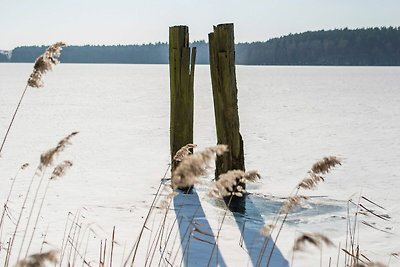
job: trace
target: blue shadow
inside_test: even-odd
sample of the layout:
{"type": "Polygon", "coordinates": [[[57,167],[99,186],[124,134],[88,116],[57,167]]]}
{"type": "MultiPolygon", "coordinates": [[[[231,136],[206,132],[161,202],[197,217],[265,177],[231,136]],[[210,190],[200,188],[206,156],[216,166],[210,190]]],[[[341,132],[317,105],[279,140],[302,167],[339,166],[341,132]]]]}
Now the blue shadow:
{"type": "MultiPolygon", "coordinates": [[[[235,220],[241,232],[241,238],[240,242],[242,246],[244,243],[248,251],[249,256],[253,266],[267,266],[268,260],[270,256],[272,248],[274,245],[274,241],[270,238],[263,236],[260,231],[261,228],[264,224],[264,220],[259,211],[256,207],[251,199],[250,195],[248,195],[243,199],[245,208],[242,212],[233,212],[235,220]]],[[[274,267],[288,267],[289,264],[280,251],[275,245],[271,258],[269,266],[274,267]]]]}
{"type": "Polygon", "coordinates": [[[183,251],[183,259],[180,265],[187,266],[199,266],[203,267],[208,266],[217,266],[226,267],[224,260],[217,246],[214,246],[215,241],[215,237],[206,217],[198,196],[194,189],[188,194],[181,193],[174,197],[174,206],[180,233],[181,241],[181,247],[183,251]],[[212,256],[210,261],[210,255],[212,256]]]}

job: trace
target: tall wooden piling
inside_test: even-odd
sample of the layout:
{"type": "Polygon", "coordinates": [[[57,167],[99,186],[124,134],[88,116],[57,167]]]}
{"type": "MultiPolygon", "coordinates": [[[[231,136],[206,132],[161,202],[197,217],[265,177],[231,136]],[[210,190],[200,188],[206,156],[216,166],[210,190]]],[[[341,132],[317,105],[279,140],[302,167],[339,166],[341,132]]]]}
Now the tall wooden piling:
{"type": "Polygon", "coordinates": [[[221,24],[214,27],[214,31],[209,34],[210,67],[211,73],[212,85],[214,104],[215,118],[217,134],[217,140],[218,144],[227,144],[229,148],[229,152],[216,159],[216,178],[221,174],[233,169],[241,170],[245,170],[243,143],[242,137],[239,131],[238,99],[237,97],[238,91],[236,81],[235,60],[234,28],[233,24],[221,24]]]}
{"type": "Polygon", "coordinates": [[[189,49],[189,32],[187,26],[174,26],[169,28],[169,58],[170,80],[170,146],[172,169],[173,171],[176,167],[176,162],[173,161],[173,157],[180,148],[185,145],[193,142],[193,127],[194,105],[194,76],[196,53],[196,48],[189,49]]]}

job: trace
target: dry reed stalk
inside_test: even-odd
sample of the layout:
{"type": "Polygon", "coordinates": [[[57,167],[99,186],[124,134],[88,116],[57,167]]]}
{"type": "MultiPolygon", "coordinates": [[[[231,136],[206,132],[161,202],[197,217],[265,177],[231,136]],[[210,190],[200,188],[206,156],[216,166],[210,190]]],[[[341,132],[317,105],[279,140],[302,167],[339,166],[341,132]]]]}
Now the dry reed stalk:
{"type": "Polygon", "coordinates": [[[61,50],[65,46],[65,42],[57,42],[46,49],[43,55],[39,56],[36,60],[34,66],[33,71],[29,78],[21,96],[18,103],[8,127],[5,135],[2,141],[0,148],[0,156],[8,136],[10,130],[12,126],[23,99],[29,86],[38,88],[44,86],[42,79],[43,76],[47,71],[52,70],[52,66],[59,63],[58,57],[59,58],[61,50]]]}
{"type": "Polygon", "coordinates": [[[79,238],[81,234],[82,228],[83,223],[82,222],[79,226],[78,231],[78,235],[77,233],[75,244],[73,244],[74,254],[72,258],[72,266],[75,266],[77,258],[77,255],[80,255],[79,250],[79,238]]]}
{"type": "MultiPolygon", "coordinates": [[[[168,206],[167,206],[163,215],[163,219],[162,219],[156,234],[156,236],[152,243],[151,247],[155,246],[154,247],[152,255],[150,258],[149,266],[152,266],[152,264],[158,244],[159,244],[159,251],[161,252],[160,259],[158,265],[159,267],[163,258],[163,256],[167,247],[168,240],[169,238],[169,234],[167,237],[165,242],[164,243],[164,249],[162,246],[162,242],[165,230],[165,228],[168,212],[169,212],[173,197],[178,194],[174,191],[168,195],[171,197],[169,199],[168,206]]],[[[146,264],[148,261],[148,259],[146,259],[146,264]]],[[[172,227],[171,230],[172,232],[172,227]]]]}
{"type": "MultiPolygon", "coordinates": [[[[38,196],[39,190],[40,187],[44,177],[45,171],[43,171],[35,195],[31,209],[29,213],[28,220],[25,227],[24,234],[22,238],[20,250],[19,250],[17,258],[17,262],[19,261],[24,243],[25,238],[28,230],[29,222],[33,212],[33,208],[35,204],[37,196],[38,196]]],[[[26,201],[30,192],[32,184],[36,174],[34,174],[31,179],[24,201],[22,205],[20,213],[16,224],[11,242],[11,248],[14,244],[14,242],[15,238],[23,212],[24,212],[26,201]]],[[[7,261],[7,263],[6,267],[7,267],[9,263],[7,261]]]]}
{"type": "MultiPolygon", "coordinates": [[[[209,166],[210,162],[217,156],[222,154],[227,151],[227,145],[219,145],[212,147],[207,148],[197,153],[189,155],[190,154],[183,151],[188,151],[189,148],[193,147],[193,144],[189,144],[180,149],[180,153],[175,155],[176,157],[181,159],[180,163],[177,168],[173,171],[171,181],[173,190],[180,188],[187,188],[188,192],[190,191],[191,187],[195,184],[199,182],[199,176],[205,175],[209,166]],[[178,155],[180,154],[186,155],[183,158],[178,155]]],[[[163,206],[167,206],[167,208],[163,218],[160,231],[157,236],[155,241],[158,243],[160,238],[162,239],[164,226],[171,202],[174,195],[175,194],[171,194],[163,204],[163,206]]],[[[161,261],[164,254],[176,222],[176,217],[173,223],[171,229],[168,234],[161,255],[159,265],[161,264],[161,261]]],[[[151,258],[150,265],[153,259],[155,251],[155,247],[151,258]]],[[[179,209],[177,216],[181,213],[179,209]]],[[[196,211],[197,213],[198,207],[196,211]]]]}
{"type": "Polygon", "coordinates": [[[369,262],[367,263],[357,263],[350,266],[351,267],[388,267],[388,265],[378,262],[369,262]]]}
{"type": "MultiPolygon", "coordinates": [[[[75,257],[79,256],[80,259],[81,257],[82,262],[82,266],[87,265],[88,267],[92,267],[91,266],[86,260],[84,255],[82,255],[79,251],[79,247],[77,246],[78,242],[78,238],[75,243],[75,240],[68,240],[69,243],[71,247],[71,248],[74,252],[74,254],[77,254],[73,256],[75,257]]],[[[75,266],[76,264],[76,258],[74,258],[72,264],[69,261],[68,264],[70,266],[75,266]]],[[[80,227],[81,230],[82,225],[82,223],[79,227],[80,227]]],[[[86,256],[87,249],[85,252],[85,254],[86,256]]],[[[89,240],[89,236],[88,234],[88,238],[89,240]]]]}
{"type": "MultiPolygon", "coordinates": [[[[71,215],[73,214],[70,212],[68,212],[66,223],[65,225],[64,232],[62,240],[60,256],[60,267],[62,263],[65,250],[64,243],[66,247],[67,241],[65,240],[69,237],[66,237],[67,228],[68,226],[70,214],[71,215]]],[[[74,222],[77,215],[75,214],[73,220],[74,222]]],[[[68,236],[70,234],[69,232],[68,236]]],[[[72,223],[73,225],[73,222],[72,223]]]]}
{"type": "MultiPolygon", "coordinates": [[[[21,254],[26,236],[29,225],[40,189],[45,175],[46,168],[52,164],[55,157],[60,153],[65,150],[66,146],[71,145],[71,138],[79,133],[77,132],[73,132],[59,141],[56,146],[52,148],[41,154],[39,166],[37,168],[37,174],[42,174],[38,185],[36,189],[35,195],[32,204],[28,218],[21,243],[21,246],[18,254],[17,261],[20,259],[21,254]]],[[[47,190],[48,184],[46,187],[46,192],[47,190]]],[[[32,177],[32,181],[33,179],[35,177],[32,177]]],[[[26,254],[28,254],[28,250],[26,254]]],[[[42,202],[43,205],[43,199],[42,202]]],[[[22,209],[21,212],[22,214],[22,209]]],[[[33,232],[34,233],[35,229],[33,232]]]]}
{"type": "MultiPolygon", "coordinates": [[[[25,163],[20,167],[12,180],[12,182],[7,198],[5,203],[4,204],[2,214],[0,220],[0,243],[2,239],[2,232],[5,215],[7,211],[8,205],[8,203],[10,199],[14,185],[19,173],[21,170],[25,170],[29,165],[29,163],[25,163]]],[[[1,252],[1,248],[0,246],[0,250],[1,252]]]]}
{"type": "Polygon", "coordinates": [[[111,244],[110,259],[110,267],[112,267],[113,257],[114,246],[115,240],[115,226],[113,227],[112,238],[111,244]]]}
{"type": "MultiPolygon", "coordinates": [[[[150,259],[150,264],[152,263],[157,246],[159,242],[160,248],[161,253],[159,265],[160,265],[173,229],[176,222],[176,217],[175,219],[165,241],[164,248],[162,248],[162,241],[164,234],[165,224],[172,200],[178,193],[174,189],[172,185],[173,191],[166,196],[160,203],[159,207],[165,211],[163,218],[156,232],[156,235],[153,241],[148,244],[151,244],[150,251],[148,251],[146,258],[145,267],[150,259]],[[152,255],[150,258],[150,253],[152,255]]],[[[198,146],[194,144],[187,144],[179,149],[176,153],[173,158],[173,165],[175,169],[172,174],[174,175],[177,166],[185,159],[192,154],[191,150],[198,146]]],[[[185,186],[185,189],[187,189],[187,193],[191,190],[191,186],[185,186]]],[[[168,187],[164,187],[165,191],[168,187]]],[[[179,209],[178,213],[179,215],[180,211],[179,209]]],[[[175,189],[179,187],[177,186],[175,189]]],[[[170,180],[173,181],[173,179],[170,180]]]]}
{"type": "Polygon", "coordinates": [[[380,228],[364,220],[359,221],[358,216],[361,215],[367,216],[372,215],[384,221],[389,221],[390,217],[388,214],[380,215],[376,212],[366,207],[362,202],[363,200],[381,209],[386,211],[386,209],[382,206],[360,194],[359,198],[357,203],[352,201],[352,199],[348,200],[347,205],[347,214],[346,245],[345,249],[341,249],[345,254],[345,264],[349,266],[387,266],[380,263],[372,261],[360,252],[359,237],[360,239],[360,224],[362,224],[376,230],[389,234],[394,234],[390,232],[380,228]],[[353,204],[356,208],[353,221],[351,221],[350,210],[350,204],[353,204]],[[361,260],[360,256],[363,258],[361,260]],[[358,229],[358,232],[355,231],[358,229]]]}
{"type": "MultiPolygon", "coordinates": [[[[167,238],[166,239],[164,243],[164,247],[161,253],[161,257],[160,260],[159,265],[161,264],[161,260],[167,248],[167,246],[171,237],[178,218],[184,206],[187,199],[186,200],[186,195],[185,193],[184,198],[184,199],[181,206],[176,213],[175,219],[173,221],[171,228],[168,232],[167,238]]],[[[186,229],[184,234],[181,238],[182,240],[185,239],[188,234],[190,226],[190,224],[189,224],[186,229]]],[[[177,229],[173,245],[171,250],[172,252],[175,245],[177,236],[179,235],[179,229],[177,229]]],[[[191,220],[193,220],[196,214],[200,208],[202,206],[197,206],[196,210],[194,212],[191,220]]],[[[178,250],[172,262],[174,263],[176,259],[177,255],[179,251],[178,250]]],[[[167,210],[166,212],[168,212],[169,208],[169,206],[167,210]]],[[[171,257],[173,255],[170,255],[170,259],[171,257]]],[[[166,217],[166,214],[163,216],[166,217]]],[[[170,206],[171,202],[169,202],[170,206]]]]}
{"type": "Polygon", "coordinates": [[[10,255],[11,255],[10,246],[12,238],[11,236],[8,241],[8,245],[6,250],[6,254],[4,264],[3,266],[6,266],[8,264],[10,255]]]}
{"type": "Polygon", "coordinates": [[[89,238],[90,234],[91,233],[92,233],[97,236],[97,235],[93,229],[90,227],[95,223],[88,223],[90,224],[86,224],[82,234],[81,236],[82,236],[79,242],[77,239],[77,249],[76,249],[78,252],[81,251],[82,246],[84,242],[85,237],[88,230],[89,230],[88,234],[87,234],[89,238]]]}
{"type": "Polygon", "coordinates": [[[73,164],[72,162],[68,160],[64,160],[64,161],[57,165],[54,169],[46,185],[43,195],[42,200],[37,213],[36,218],[30,239],[26,250],[25,257],[28,255],[30,247],[32,243],[37,226],[43,206],[46,197],[50,182],[55,179],[64,176],[69,168],[71,168],[73,164]]]}
{"type": "Polygon", "coordinates": [[[43,240],[41,244],[41,247],[39,253],[42,253],[43,252],[43,248],[44,244],[48,244],[46,240],[48,232],[49,225],[48,225],[45,232],[43,236],[43,240]]]}
{"type": "MultiPolygon", "coordinates": [[[[296,187],[294,191],[295,193],[289,197],[287,201],[285,201],[281,208],[279,212],[276,216],[273,223],[275,226],[278,222],[280,214],[285,214],[285,215],[280,226],[268,258],[267,267],[269,266],[272,256],[274,250],[281,231],[286,221],[288,215],[292,208],[306,198],[298,195],[300,189],[305,189],[307,190],[316,188],[319,182],[324,181],[324,177],[321,175],[329,173],[331,169],[338,165],[341,165],[341,160],[335,156],[330,156],[322,158],[312,165],[311,169],[307,172],[308,174],[296,187]]],[[[257,266],[261,265],[262,257],[263,253],[264,253],[269,241],[269,237],[266,237],[258,258],[257,262],[257,266]]]]}
{"type": "MultiPolygon", "coordinates": [[[[156,216],[153,216],[152,225],[151,223],[150,231],[150,235],[147,243],[148,243],[145,256],[146,255],[145,259],[146,259],[144,266],[147,266],[147,263],[149,259],[151,252],[152,249],[154,244],[154,240],[152,243],[153,237],[154,227],[156,219],[156,216]]],[[[159,229],[155,232],[157,233],[159,229]]]]}
{"type": "Polygon", "coordinates": [[[16,267],[45,267],[47,262],[54,264],[54,265],[58,263],[58,251],[54,250],[44,253],[34,254],[27,257],[22,260],[17,262],[16,267]]]}
{"type": "MultiPolygon", "coordinates": [[[[90,231],[87,236],[86,244],[84,254],[82,256],[82,267],[86,264],[87,265],[90,267],[90,264],[86,261],[86,257],[88,249],[90,236],[90,231]]],[[[124,254],[123,253],[122,259],[124,258],[124,254]]]]}
{"type": "Polygon", "coordinates": [[[220,237],[220,233],[228,211],[229,211],[229,207],[231,203],[233,196],[234,195],[231,195],[226,206],[225,211],[220,224],[218,227],[217,234],[209,259],[207,266],[208,267],[210,266],[211,262],[215,249],[218,245],[219,237],[220,237]]]}
{"type": "MultiPolygon", "coordinates": [[[[76,227],[73,227],[79,224],[78,223],[81,215],[81,211],[80,210],[76,210],[78,211],[76,212],[69,228],[68,234],[66,237],[64,233],[63,240],[63,244],[65,245],[61,247],[61,252],[59,266],[61,267],[64,259],[68,252],[67,250],[69,244],[73,245],[73,242],[71,242],[71,236],[73,229],[74,231],[73,235],[75,235],[76,227]]],[[[65,228],[66,229],[68,225],[68,219],[65,228]]],[[[66,264],[68,265],[69,263],[69,257],[66,264]]],[[[74,236],[73,239],[75,238],[74,236]]]]}
{"type": "MultiPolygon", "coordinates": [[[[74,256],[76,251],[77,251],[75,243],[78,242],[78,238],[75,242],[75,237],[79,238],[79,233],[82,226],[82,223],[78,224],[79,220],[79,218],[78,218],[74,226],[74,231],[72,237],[73,238],[69,240],[70,245],[70,249],[68,255],[67,264],[71,265],[71,257],[73,257],[73,254],[72,254],[74,251],[74,256]],[[78,235],[77,233],[78,231],[78,235]]],[[[73,264],[72,265],[73,267],[73,264]]]]}
{"type": "Polygon", "coordinates": [[[149,219],[154,209],[155,204],[159,197],[161,189],[163,185],[163,181],[166,177],[169,170],[171,166],[169,164],[160,183],[155,195],[153,199],[149,210],[147,214],[141,229],[138,237],[128,256],[128,257],[124,263],[123,267],[127,266],[128,263],[132,254],[133,254],[132,260],[131,262],[131,266],[133,266],[136,256],[137,252],[144,230],[149,219]]]}
{"type": "Polygon", "coordinates": [[[211,192],[212,195],[216,195],[222,197],[226,196],[230,196],[230,197],[226,206],[224,214],[220,224],[218,228],[217,233],[211,254],[209,259],[208,266],[210,266],[211,262],[215,249],[218,245],[218,243],[223,224],[227,215],[233,196],[242,197],[245,192],[243,185],[247,182],[253,182],[257,181],[260,177],[259,172],[252,170],[254,171],[245,172],[241,170],[232,170],[218,176],[218,180],[216,181],[214,189],[211,192]]]}

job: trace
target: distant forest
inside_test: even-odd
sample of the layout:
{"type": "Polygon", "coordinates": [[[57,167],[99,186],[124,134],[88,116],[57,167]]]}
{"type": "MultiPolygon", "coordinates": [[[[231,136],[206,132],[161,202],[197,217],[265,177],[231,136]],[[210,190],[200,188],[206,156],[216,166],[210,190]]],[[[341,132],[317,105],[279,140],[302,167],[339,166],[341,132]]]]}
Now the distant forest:
{"type": "MultiPolygon", "coordinates": [[[[372,28],[351,30],[346,28],[344,29],[312,31],[271,39],[264,42],[240,43],[236,45],[236,63],[242,65],[322,65],[367,66],[400,66],[400,27],[383,27],[381,28],[372,28]]],[[[155,44],[98,46],[89,45],[83,46],[69,46],[63,49],[61,59],[62,63],[115,63],[138,64],[168,64],[168,43],[156,43],[155,44]]],[[[18,47],[13,50],[10,58],[0,52],[0,62],[33,62],[45,50],[46,46],[27,46],[25,47],[18,47]]],[[[208,64],[208,44],[204,41],[196,41],[190,45],[197,47],[197,64],[208,64]]]]}

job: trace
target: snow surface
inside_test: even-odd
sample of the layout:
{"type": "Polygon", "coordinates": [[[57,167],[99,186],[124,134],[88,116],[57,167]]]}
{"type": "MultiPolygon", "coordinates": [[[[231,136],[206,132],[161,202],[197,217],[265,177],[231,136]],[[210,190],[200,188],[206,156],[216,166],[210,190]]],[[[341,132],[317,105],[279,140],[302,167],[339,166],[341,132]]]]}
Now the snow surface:
{"type": "MultiPolygon", "coordinates": [[[[218,248],[219,264],[223,267],[222,258],[227,266],[253,266],[251,244],[263,222],[271,222],[282,203],[316,160],[328,155],[337,155],[344,160],[343,165],[332,171],[316,191],[305,192],[313,197],[307,203],[290,214],[277,243],[277,256],[282,255],[289,263],[293,260],[291,250],[295,237],[301,232],[321,232],[331,238],[337,247],[322,249],[322,264],[327,267],[330,257],[335,267],[339,243],[342,249],[346,241],[347,199],[358,201],[361,194],[383,206],[385,210],[370,205],[377,213],[392,217],[388,222],[371,216],[361,218],[385,232],[360,224],[359,239],[362,253],[372,259],[400,267],[400,260],[388,255],[400,251],[400,210],[399,206],[400,168],[400,68],[394,67],[252,67],[238,66],[239,110],[245,149],[247,170],[257,169],[264,178],[259,182],[249,186],[251,207],[242,215],[228,213],[222,229],[218,248]],[[247,224],[241,247],[241,226],[245,220],[247,224]]],[[[38,252],[44,239],[44,250],[61,247],[65,224],[78,214],[82,225],[80,238],[90,234],[87,256],[95,266],[99,258],[100,240],[108,239],[108,249],[115,225],[114,265],[120,265],[132,249],[169,161],[169,78],[167,65],[87,65],[61,64],[45,76],[45,87],[41,89],[29,88],[0,159],[0,200],[5,201],[15,173],[23,163],[29,162],[32,166],[18,175],[9,205],[11,219],[7,218],[0,241],[6,242],[11,233],[30,180],[35,171],[41,153],[56,145],[59,140],[73,131],[80,131],[69,147],[58,157],[58,161],[69,159],[75,164],[66,176],[51,182],[39,222],[31,252],[38,252]]],[[[207,66],[197,66],[195,81],[195,119],[194,140],[199,150],[216,143],[209,70],[207,66]]],[[[4,133],[32,68],[32,64],[0,64],[0,133],[4,133]]],[[[207,186],[213,176],[204,177],[205,184],[198,187],[198,199],[201,203],[203,212],[195,215],[204,221],[204,227],[215,234],[226,209],[223,204],[206,196],[207,186]]],[[[294,255],[294,266],[320,266],[320,249],[311,249],[294,255]]],[[[153,236],[146,230],[143,246],[139,247],[138,266],[144,265],[148,250],[146,246],[153,236]]],[[[147,226],[157,226],[164,211],[157,210],[147,226]]],[[[170,211],[166,225],[171,225],[178,215],[170,211]]],[[[188,266],[203,266],[194,256],[188,266]]],[[[22,235],[20,231],[15,242],[18,252],[22,235]]],[[[0,250],[0,262],[4,261],[5,251],[0,250]]],[[[175,247],[186,240],[177,237],[175,247]]],[[[77,255],[76,265],[83,265],[77,255]]],[[[187,221],[181,219],[182,230],[187,221]]],[[[201,248],[208,249],[203,241],[201,248]]]]}

